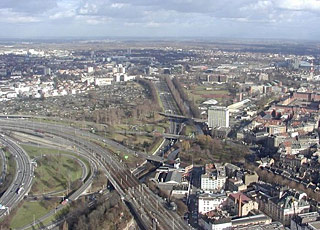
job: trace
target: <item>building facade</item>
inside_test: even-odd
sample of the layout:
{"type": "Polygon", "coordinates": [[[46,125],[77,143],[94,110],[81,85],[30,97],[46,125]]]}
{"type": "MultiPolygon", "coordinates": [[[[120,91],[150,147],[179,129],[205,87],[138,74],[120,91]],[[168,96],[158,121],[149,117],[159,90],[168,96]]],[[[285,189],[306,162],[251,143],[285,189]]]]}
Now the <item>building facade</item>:
{"type": "Polygon", "coordinates": [[[225,127],[229,127],[229,109],[225,107],[217,106],[213,106],[208,109],[208,127],[210,128],[225,127]]]}

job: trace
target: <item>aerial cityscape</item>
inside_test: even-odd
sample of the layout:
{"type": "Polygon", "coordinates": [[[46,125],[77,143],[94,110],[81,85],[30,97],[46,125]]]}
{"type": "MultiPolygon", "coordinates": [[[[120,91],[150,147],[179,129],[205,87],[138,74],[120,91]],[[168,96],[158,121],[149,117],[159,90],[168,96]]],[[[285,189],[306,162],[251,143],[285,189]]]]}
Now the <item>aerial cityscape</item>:
{"type": "Polygon", "coordinates": [[[79,1],[71,0],[16,1],[2,0],[0,4],[0,27],[4,33],[0,35],[0,229],[24,230],[39,229],[72,230],[253,230],[320,230],[320,91],[320,19],[320,4],[319,0],[214,1],[202,0],[198,1],[90,0],[79,1]]]}

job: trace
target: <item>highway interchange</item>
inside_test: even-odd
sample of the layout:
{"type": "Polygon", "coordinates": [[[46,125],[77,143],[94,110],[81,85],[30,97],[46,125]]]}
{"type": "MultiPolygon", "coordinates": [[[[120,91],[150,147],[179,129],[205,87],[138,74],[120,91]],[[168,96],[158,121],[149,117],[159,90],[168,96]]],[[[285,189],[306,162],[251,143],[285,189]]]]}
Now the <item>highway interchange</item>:
{"type": "MultiPolygon", "coordinates": [[[[90,141],[90,139],[97,139],[128,153],[144,157],[146,155],[128,149],[118,143],[78,129],[58,124],[41,123],[32,121],[28,119],[9,119],[0,119],[0,126],[2,130],[21,131],[31,131],[40,130],[45,133],[61,138],[62,145],[73,146],[76,150],[89,159],[93,172],[83,185],[68,198],[71,201],[77,199],[91,184],[98,166],[102,169],[109,180],[133,213],[140,228],[141,229],[192,229],[177,213],[167,210],[164,205],[165,201],[153,193],[147,186],[143,185],[117,157],[99,145],[90,141]]],[[[6,144],[11,146],[11,150],[21,157],[21,161],[18,168],[26,171],[23,177],[17,175],[18,183],[13,183],[10,192],[18,186],[25,186],[24,193],[16,194],[16,201],[22,198],[30,188],[32,183],[33,167],[26,153],[12,141],[5,137],[6,144]]],[[[163,104],[164,108],[170,110],[174,113],[178,112],[171,95],[163,83],[156,83],[159,92],[163,92],[160,97],[163,104]]],[[[63,208],[61,204],[57,209],[52,211],[36,221],[22,229],[26,229],[52,215],[57,211],[63,208]]],[[[177,134],[182,127],[175,122],[171,120],[170,133],[177,134]]],[[[162,146],[156,154],[163,154],[170,145],[170,141],[165,140],[162,146]]],[[[17,203],[4,197],[6,201],[2,203],[10,206],[10,202],[17,203]]]]}

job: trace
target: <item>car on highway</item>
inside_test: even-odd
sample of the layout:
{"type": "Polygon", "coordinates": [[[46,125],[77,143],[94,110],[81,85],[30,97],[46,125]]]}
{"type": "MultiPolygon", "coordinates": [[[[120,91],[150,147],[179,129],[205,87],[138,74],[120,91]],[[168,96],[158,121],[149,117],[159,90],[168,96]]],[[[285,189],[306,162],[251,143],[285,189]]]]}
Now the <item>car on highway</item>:
{"type": "Polygon", "coordinates": [[[18,187],[20,188],[17,188],[16,192],[17,194],[21,194],[21,192],[25,189],[22,187],[18,187]]]}

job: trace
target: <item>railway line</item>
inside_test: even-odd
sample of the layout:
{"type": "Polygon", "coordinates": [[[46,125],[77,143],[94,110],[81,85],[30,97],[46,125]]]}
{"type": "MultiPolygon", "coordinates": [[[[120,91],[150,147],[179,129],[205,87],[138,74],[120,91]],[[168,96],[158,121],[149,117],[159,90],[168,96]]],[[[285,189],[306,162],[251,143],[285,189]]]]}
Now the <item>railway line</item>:
{"type": "Polygon", "coordinates": [[[121,196],[124,201],[130,203],[135,211],[142,228],[147,229],[188,229],[188,226],[177,214],[166,209],[160,201],[155,202],[154,194],[149,190],[144,188],[140,182],[123,163],[119,162],[116,157],[105,149],[98,145],[89,141],[81,135],[82,132],[73,128],[60,125],[44,124],[31,122],[27,120],[0,120],[0,127],[3,129],[16,130],[23,129],[40,129],[49,134],[58,136],[67,142],[88,155],[90,155],[104,171],[109,180],[121,196]],[[169,226],[167,219],[169,218],[174,221],[169,226]],[[145,202],[144,205],[138,203],[142,198],[145,202]],[[131,193],[131,191],[137,191],[136,188],[141,189],[141,191],[131,193]]]}
{"type": "MultiPolygon", "coordinates": [[[[63,144],[73,146],[89,158],[91,162],[95,162],[96,166],[101,168],[109,180],[121,196],[123,200],[131,209],[141,229],[157,229],[161,230],[174,229],[183,230],[188,229],[192,229],[178,214],[165,208],[165,202],[151,191],[136,178],[129,169],[112,154],[97,144],[87,140],[92,139],[102,141],[106,144],[119,149],[127,153],[133,154],[140,157],[147,158],[144,153],[133,151],[123,146],[116,142],[76,128],[55,124],[32,122],[27,118],[19,119],[19,116],[12,119],[0,119],[0,127],[3,129],[18,131],[40,131],[61,138],[63,144]]],[[[155,84],[160,94],[160,98],[164,106],[165,110],[175,114],[180,114],[179,110],[176,105],[168,87],[163,80],[155,84]]],[[[183,126],[170,118],[170,124],[169,133],[174,134],[179,134],[183,126]]],[[[69,197],[70,201],[76,199],[88,187],[88,183],[91,183],[91,179],[86,181],[82,187],[69,197]]],[[[34,223],[20,229],[22,230],[27,229],[47,218],[64,207],[60,206],[59,207],[38,220],[34,223]]],[[[164,140],[162,147],[154,154],[162,156],[170,144],[170,140],[164,140]]]]}

